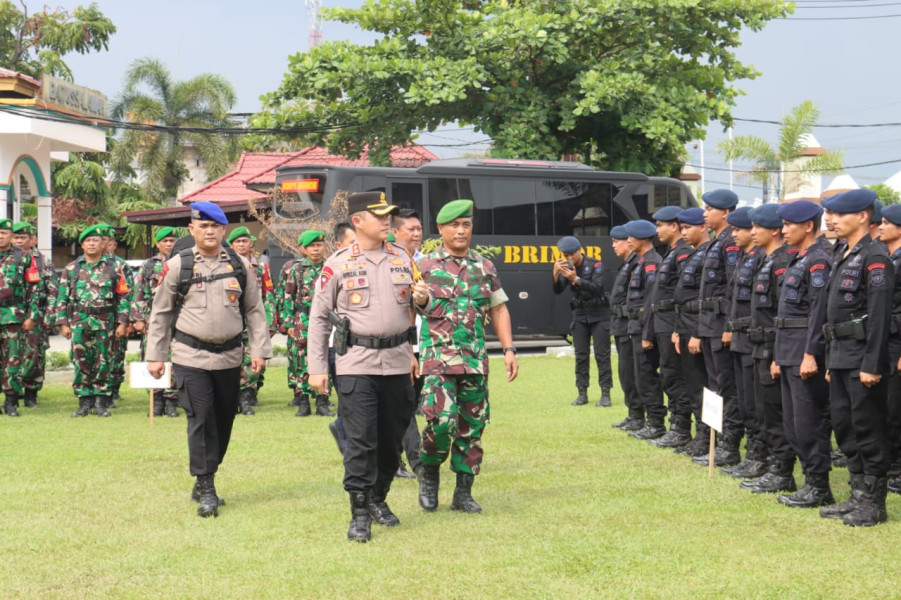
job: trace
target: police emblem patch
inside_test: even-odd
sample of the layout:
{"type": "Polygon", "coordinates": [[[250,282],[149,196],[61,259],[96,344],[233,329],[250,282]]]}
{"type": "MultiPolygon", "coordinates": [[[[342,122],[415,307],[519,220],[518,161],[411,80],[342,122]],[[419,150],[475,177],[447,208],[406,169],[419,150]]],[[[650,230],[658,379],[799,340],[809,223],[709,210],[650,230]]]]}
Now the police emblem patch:
{"type": "Polygon", "coordinates": [[[362,301],[362,296],[359,292],[355,292],[350,295],[350,302],[355,305],[360,304],[362,301]]]}
{"type": "Polygon", "coordinates": [[[237,293],[231,291],[228,295],[229,302],[232,303],[236,302],[237,298],[237,293]]]}
{"type": "Polygon", "coordinates": [[[818,288],[825,286],[826,281],[825,277],[821,273],[817,272],[812,276],[811,281],[811,286],[818,288]]]}
{"type": "Polygon", "coordinates": [[[345,284],[348,289],[353,289],[356,285],[354,280],[352,279],[348,279],[345,284]]]}
{"type": "Polygon", "coordinates": [[[853,301],[854,297],[852,293],[846,293],[844,296],[844,300],[849,303],[853,301]]]}

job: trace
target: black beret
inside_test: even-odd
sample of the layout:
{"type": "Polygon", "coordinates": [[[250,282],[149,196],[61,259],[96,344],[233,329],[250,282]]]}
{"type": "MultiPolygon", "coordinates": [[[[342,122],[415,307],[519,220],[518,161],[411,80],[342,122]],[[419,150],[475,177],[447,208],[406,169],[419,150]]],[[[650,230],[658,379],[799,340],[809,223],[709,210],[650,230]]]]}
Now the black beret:
{"type": "Polygon", "coordinates": [[[628,222],[625,226],[625,229],[628,236],[640,239],[648,239],[657,235],[656,226],[648,220],[636,220],[628,222]]]}
{"type": "Polygon", "coordinates": [[[783,224],[778,215],[780,205],[776,204],[764,204],[751,210],[749,214],[750,219],[753,223],[765,228],[774,229],[781,228],[783,224]]]}
{"type": "Polygon", "coordinates": [[[829,209],[833,212],[844,214],[858,212],[865,210],[875,202],[877,197],[876,192],[865,189],[857,189],[844,192],[833,197],[829,202],[829,209]]]}
{"type": "Polygon", "coordinates": [[[733,208],[737,205],[739,200],[737,195],[733,191],[726,189],[716,189],[702,195],[702,199],[704,203],[718,209],[728,209],[733,208]]]}
{"type": "Polygon", "coordinates": [[[704,218],[704,210],[696,207],[683,210],[678,213],[677,217],[680,222],[691,225],[702,225],[705,223],[704,218]]]}

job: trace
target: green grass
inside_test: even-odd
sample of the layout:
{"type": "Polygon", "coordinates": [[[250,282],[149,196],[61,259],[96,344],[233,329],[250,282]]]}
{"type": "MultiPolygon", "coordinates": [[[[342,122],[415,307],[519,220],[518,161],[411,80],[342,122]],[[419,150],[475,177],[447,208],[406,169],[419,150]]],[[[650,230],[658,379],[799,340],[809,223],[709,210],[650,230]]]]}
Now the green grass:
{"type": "MultiPolygon", "coordinates": [[[[479,516],[448,511],[453,479],[444,469],[439,512],[428,515],[417,506],[415,481],[397,480],[388,500],[403,524],[391,529],[374,526],[371,544],[347,543],[348,499],[341,486],[342,466],[324,417],[295,418],[289,406],[283,368],[269,371],[257,417],[237,417],[233,442],[216,482],[227,502],[217,519],[198,519],[190,495],[184,418],[146,421],[146,394],[130,390],[112,418],[69,419],[76,405],[68,385],[47,386],[38,409],[21,409],[21,419],[0,418],[4,451],[0,460],[0,597],[5,598],[679,598],[775,598],[898,597],[901,498],[889,495],[889,524],[870,529],[855,529],[818,518],[817,512],[784,508],[771,496],[756,496],[739,489],[736,481],[719,474],[713,479],[687,459],[630,438],[609,425],[625,416],[621,396],[615,393],[613,409],[569,406],[575,394],[572,359],[521,358],[521,377],[511,385],[503,382],[501,362],[493,361],[492,422],[485,431],[485,465],[473,492],[485,511],[479,516]]],[[[831,475],[837,498],[848,497],[847,472],[841,469],[831,475]]]]}

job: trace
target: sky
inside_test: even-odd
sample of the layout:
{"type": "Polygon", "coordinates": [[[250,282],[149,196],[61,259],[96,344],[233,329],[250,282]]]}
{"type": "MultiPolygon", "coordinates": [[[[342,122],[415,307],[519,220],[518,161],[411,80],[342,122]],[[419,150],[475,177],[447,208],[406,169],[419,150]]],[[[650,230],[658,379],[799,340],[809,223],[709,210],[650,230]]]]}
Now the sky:
{"type": "MultiPolygon", "coordinates": [[[[824,149],[843,151],[846,170],[861,186],[882,182],[901,170],[901,83],[894,60],[901,55],[901,0],[802,0],[790,18],[772,22],[761,32],[744,31],[737,57],[762,73],[758,78],[737,83],[744,92],[732,114],[738,119],[779,120],[788,109],[809,98],[821,108],[821,125],[861,125],[895,123],[899,125],[878,127],[816,127],[813,133],[824,149]]],[[[272,0],[252,2],[228,0],[94,0],[117,27],[108,52],[66,56],[77,83],[99,90],[113,100],[121,89],[130,62],[149,56],[163,61],[177,79],[187,79],[204,72],[218,73],[230,81],[239,95],[235,112],[254,112],[260,109],[259,95],[277,89],[287,68],[288,56],[308,49],[309,18],[303,0],[272,0]]],[[[703,159],[705,188],[727,187],[731,176],[715,146],[725,137],[721,123],[710,124],[706,138],[695,148],[689,145],[689,163],[699,168],[703,159]]],[[[431,135],[422,135],[418,141],[443,158],[486,149],[485,144],[472,144],[485,136],[448,126],[431,135]]],[[[323,22],[323,39],[365,42],[373,37],[338,22],[323,22]]],[[[737,120],[732,135],[757,135],[775,143],[779,126],[737,120]]],[[[749,165],[734,164],[732,183],[744,202],[761,195],[759,187],[741,174],[749,165]]],[[[322,0],[325,6],[360,6],[362,0],[322,0]]],[[[27,0],[30,10],[39,10],[44,3],[27,0]]]]}

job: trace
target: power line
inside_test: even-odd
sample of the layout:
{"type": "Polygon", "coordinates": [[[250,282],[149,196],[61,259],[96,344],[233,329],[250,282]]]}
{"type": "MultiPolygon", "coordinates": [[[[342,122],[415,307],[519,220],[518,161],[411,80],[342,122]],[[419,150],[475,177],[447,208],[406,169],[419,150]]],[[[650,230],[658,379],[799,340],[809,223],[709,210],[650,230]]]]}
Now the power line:
{"type": "MultiPolygon", "coordinates": [[[[737,173],[745,173],[749,172],[760,173],[825,173],[833,169],[799,169],[793,170],[771,169],[735,169],[716,167],[706,165],[702,168],[709,170],[737,173]]],[[[841,169],[845,171],[853,169],[857,169],[890,164],[901,163],[901,158],[897,159],[864,164],[843,166],[841,169]]],[[[680,163],[674,160],[672,164],[682,164],[696,168],[701,168],[700,165],[688,163],[680,163]]]]}
{"type": "MultiPolygon", "coordinates": [[[[812,127],[819,128],[859,128],[882,127],[896,127],[901,126],[901,122],[888,122],[884,123],[854,124],[835,124],[817,123],[812,125],[812,127]]],[[[762,119],[753,119],[734,117],[734,121],[766,124],[779,125],[783,125],[782,121],[762,119]]]]}
{"type": "Polygon", "coordinates": [[[901,17],[901,14],[886,14],[882,15],[854,16],[821,17],[786,17],[782,19],[775,19],[774,22],[784,21],[835,21],[839,20],[843,21],[881,19],[901,17]]]}

